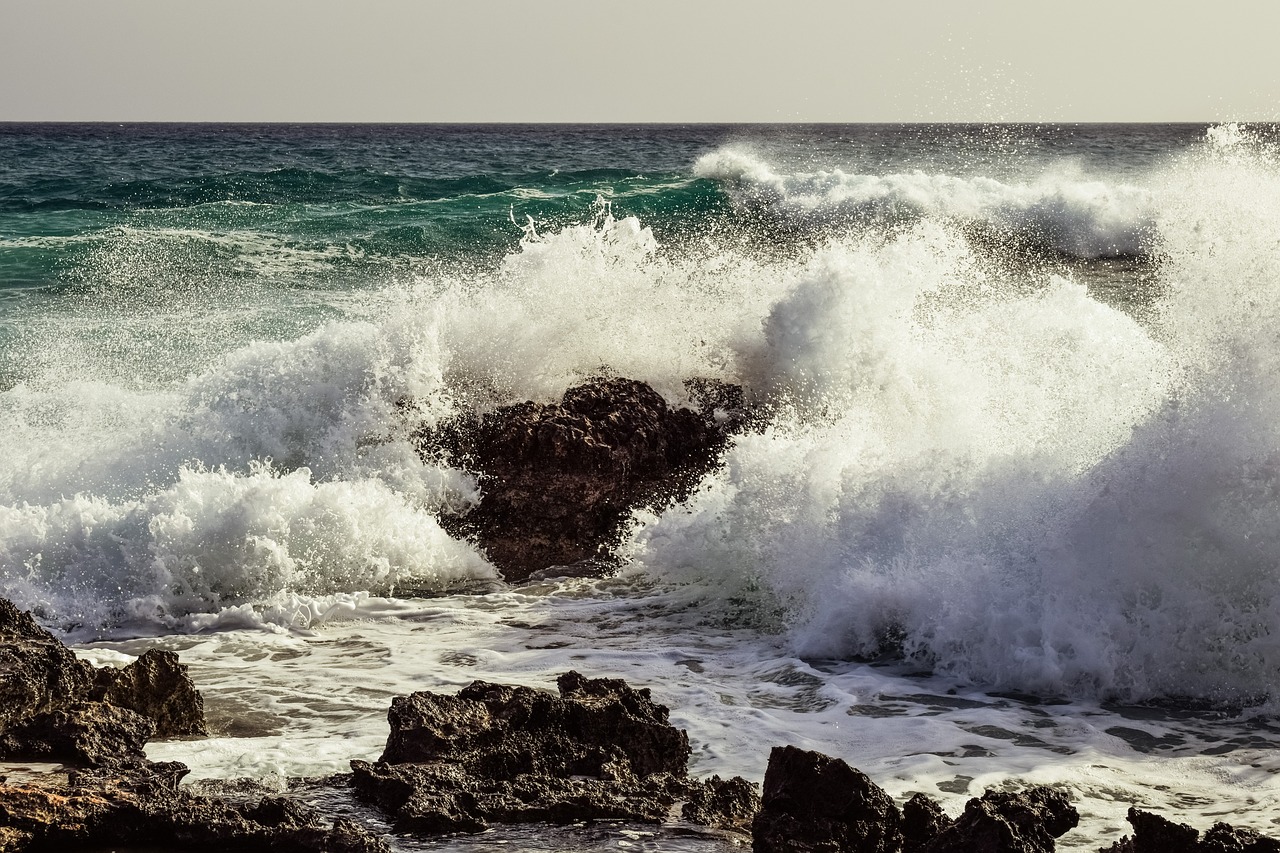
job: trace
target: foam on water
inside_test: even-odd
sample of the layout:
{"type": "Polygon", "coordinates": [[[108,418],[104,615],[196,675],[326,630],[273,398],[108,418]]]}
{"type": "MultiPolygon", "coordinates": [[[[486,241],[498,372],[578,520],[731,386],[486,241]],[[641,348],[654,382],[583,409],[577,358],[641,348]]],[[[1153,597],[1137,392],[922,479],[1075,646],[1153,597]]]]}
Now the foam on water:
{"type": "Polygon", "coordinates": [[[1028,183],[1007,183],[988,177],[964,177],[919,171],[897,174],[850,174],[838,169],[801,173],[779,173],[751,147],[729,146],[703,156],[695,166],[695,174],[722,182],[746,205],[804,222],[817,224],[836,223],[895,222],[929,216],[984,225],[1004,234],[1025,238],[1078,258],[1141,255],[1151,250],[1149,233],[1154,216],[1151,194],[1146,188],[1088,178],[1073,172],[1045,174],[1028,183]]]}

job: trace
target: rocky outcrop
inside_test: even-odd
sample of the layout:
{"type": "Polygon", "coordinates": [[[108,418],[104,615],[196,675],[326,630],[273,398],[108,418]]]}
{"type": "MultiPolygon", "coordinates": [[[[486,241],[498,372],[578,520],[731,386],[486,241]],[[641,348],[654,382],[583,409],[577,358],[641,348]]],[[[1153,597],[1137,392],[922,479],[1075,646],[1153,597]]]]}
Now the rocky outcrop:
{"type": "Polygon", "coordinates": [[[90,766],[136,763],[142,759],[142,748],[150,737],[205,734],[202,700],[177,657],[172,652],[150,651],[123,669],[98,669],[76,658],[71,651],[10,602],[0,599],[0,757],[59,761],[90,766]]]}
{"type": "Polygon", "coordinates": [[[1260,834],[1250,829],[1239,828],[1223,823],[1214,824],[1201,838],[1199,831],[1188,825],[1174,822],[1153,813],[1131,807],[1126,818],[1133,828],[1133,836],[1126,836],[1101,853],[1280,853],[1280,841],[1260,834]]]}
{"type": "Polygon", "coordinates": [[[400,828],[425,833],[482,831],[491,823],[620,819],[659,823],[692,785],[686,775],[690,749],[686,734],[670,725],[666,708],[653,702],[647,689],[635,690],[619,679],[590,679],[572,671],[558,678],[559,694],[476,681],[453,696],[424,692],[394,700],[389,716],[392,731],[380,762],[352,762],[356,791],[392,815],[400,828]]]}
{"type": "Polygon", "coordinates": [[[600,573],[611,565],[610,549],[616,544],[626,518],[634,509],[683,499],[715,463],[730,433],[745,422],[740,388],[708,381],[690,383],[691,395],[702,402],[701,411],[670,407],[648,384],[628,379],[600,378],[568,390],[559,404],[523,403],[502,407],[481,417],[456,420],[415,436],[423,456],[443,460],[477,474],[482,493],[480,504],[463,517],[441,520],[454,533],[474,539],[508,581],[519,581],[551,566],[576,567],[575,573],[600,573]]]}
{"type": "Polygon", "coordinates": [[[936,801],[923,794],[916,793],[902,806],[902,819],[903,853],[922,853],[931,841],[951,826],[953,822],[945,813],[936,801]]]}
{"type": "Polygon", "coordinates": [[[196,851],[281,851],[285,853],[388,853],[387,844],[350,820],[339,818],[331,826],[312,810],[284,798],[265,798],[251,803],[231,804],[218,799],[196,796],[177,785],[187,770],[182,764],[152,764],[124,770],[96,771],[73,774],[66,785],[0,785],[0,853],[45,853],[49,851],[108,849],[119,846],[196,851]]]}
{"type": "Polygon", "coordinates": [[[95,699],[137,712],[155,723],[155,736],[161,738],[208,735],[204,717],[203,698],[195,688],[185,668],[174,652],[151,649],[122,669],[103,668],[96,671],[93,694],[95,699]]]}
{"type": "Polygon", "coordinates": [[[837,758],[788,746],[773,749],[766,773],[761,808],[752,827],[754,853],[805,853],[812,851],[852,853],[1053,853],[1055,839],[1078,824],[1078,815],[1063,792],[1036,786],[1020,793],[990,792],[969,801],[963,814],[952,822],[935,802],[919,794],[906,803],[901,814],[891,798],[863,774],[837,758]]]}
{"type": "Polygon", "coordinates": [[[725,780],[716,775],[695,784],[687,794],[688,798],[682,807],[681,817],[688,822],[749,835],[754,818],[760,807],[761,799],[755,785],[739,776],[725,780]]]}
{"type": "Polygon", "coordinates": [[[1052,853],[1055,849],[1055,839],[1076,826],[1079,820],[1078,813],[1063,792],[1043,787],[1035,787],[1018,793],[988,791],[979,798],[969,800],[962,815],[924,846],[925,853],[1052,853]]]}
{"type": "Polygon", "coordinates": [[[901,847],[901,816],[893,800],[867,777],[840,759],[790,746],[772,749],[765,775],[761,808],[753,824],[753,853],[798,853],[802,851],[848,851],[852,853],[897,853],[901,847]]]}

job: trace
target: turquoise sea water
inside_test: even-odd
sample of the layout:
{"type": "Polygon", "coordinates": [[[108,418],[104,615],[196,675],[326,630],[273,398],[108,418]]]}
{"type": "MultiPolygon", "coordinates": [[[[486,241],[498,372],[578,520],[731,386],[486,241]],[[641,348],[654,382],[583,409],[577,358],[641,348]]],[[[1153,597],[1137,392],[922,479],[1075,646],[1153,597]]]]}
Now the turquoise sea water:
{"type": "MultiPolygon", "coordinates": [[[[325,774],[379,754],[391,694],[452,688],[478,677],[544,686],[569,667],[648,684],[695,740],[694,772],[761,776],[769,747],[787,741],[850,758],[898,796],[925,789],[957,811],[966,795],[1019,778],[1071,788],[1090,822],[1070,844],[1084,848],[1117,836],[1130,801],[1203,825],[1227,812],[1260,829],[1273,826],[1280,675],[1280,348],[1280,163],[1272,126],[384,126],[0,125],[0,422],[8,443],[0,465],[0,591],[102,662],[121,663],[153,644],[181,650],[206,694],[216,738],[152,747],[153,756],[188,761],[197,777],[325,774]],[[772,413],[761,429],[741,436],[686,504],[634,517],[620,578],[507,587],[473,544],[451,538],[436,520],[481,498],[469,473],[415,454],[409,436],[423,424],[521,399],[550,400],[602,370],[646,380],[678,406],[688,377],[735,381],[772,413]]],[[[553,843],[679,849],[693,842],[607,832],[553,843]]]]}

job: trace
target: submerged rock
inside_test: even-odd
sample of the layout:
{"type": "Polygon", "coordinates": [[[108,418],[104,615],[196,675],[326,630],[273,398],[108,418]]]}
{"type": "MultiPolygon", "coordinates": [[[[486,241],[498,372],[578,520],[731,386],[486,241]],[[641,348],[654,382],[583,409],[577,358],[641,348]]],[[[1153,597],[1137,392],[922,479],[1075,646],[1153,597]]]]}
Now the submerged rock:
{"type": "Polygon", "coordinates": [[[610,565],[610,549],[615,545],[625,520],[634,509],[683,499],[713,466],[730,433],[744,423],[741,388],[707,381],[690,384],[691,395],[703,401],[703,412],[669,407],[661,396],[641,381],[604,377],[569,389],[559,404],[520,403],[498,409],[479,418],[459,420],[417,435],[419,450],[426,456],[441,457],[478,475],[483,497],[478,505],[461,519],[443,520],[453,533],[473,537],[508,581],[519,581],[552,566],[574,567],[597,574],[610,565]]]}
{"type": "Polygon", "coordinates": [[[183,666],[172,652],[150,651],[124,669],[96,668],[80,660],[56,638],[10,602],[0,599],[0,757],[60,761],[95,766],[136,763],[142,759],[142,748],[151,736],[205,734],[203,703],[183,666]]]}
{"type": "Polygon", "coordinates": [[[685,776],[690,749],[686,733],[669,725],[668,709],[651,701],[648,689],[635,690],[619,679],[590,679],[572,671],[558,678],[559,695],[478,681],[453,696],[424,692],[396,698],[388,715],[392,730],[380,762],[352,761],[356,792],[392,815],[401,828],[423,833],[478,832],[492,823],[546,821],[559,823],[603,819],[661,822],[692,785],[685,776]]]}

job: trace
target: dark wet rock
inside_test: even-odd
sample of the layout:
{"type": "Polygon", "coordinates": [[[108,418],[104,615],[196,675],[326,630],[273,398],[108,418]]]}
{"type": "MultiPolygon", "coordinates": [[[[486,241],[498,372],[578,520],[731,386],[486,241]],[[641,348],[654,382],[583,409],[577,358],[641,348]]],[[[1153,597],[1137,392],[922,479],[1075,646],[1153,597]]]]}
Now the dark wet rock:
{"type": "Polygon", "coordinates": [[[10,602],[0,599],[0,757],[64,761],[99,766],[140,761],[143,746],[150,737],[205,734],[202,699],[174,653],[151,650],[123,669],[96,668],[80,660],[56,638],[10,602]]]}
{"type": "Polygon", "coordinates": [[[902,819],[903,853],[922,853],[931,841],[952,825],[952,819],[945,814],[938,802],[921,793],[917,793],[902,806],[902,819]]]}
{"type": "Polygon", "coordinates": [[[1199,843],[1201,853],[1280,853],[1280,841],[1262,835],[1256,831],[1245,828],[1237,828],[1224,823],[1215,823],[1205,834],[1199,843]]]}
{"type": "Polygon", "coordinates": [[[681,815],[684,820],[701,825],[750,834],[753,820],[760,807],[761,798],[756,785],[741,777],[733,777],[727,780],[713,776],[693,785],[682,808],[681,815]]]}
{"type": "Polygon", "coordinates": [[[901,847],[901,817],[892,799],[866,776],[840,759],[790,746],[772,749],[765,776],[761,809],[753,824],[753,850],[757,853],[790,853],[794,851],[848,851],[852,853],[896,853],[901,847]]]}
{"type": "Polygon", "coordinates": [[[264,798],[252,803],[233,805],[217,799],[196,796],[177,785],[187,768],[177,763],[140,766],[123,771],[91,771],[74,774],[66,786],[0,785],[0,851],[18,853],[126,846],[201,851],[330,851],[334,853],[386,853],[388,845],[348,819],[340,819],[330,826],[311,810],[285,798],[264,798]]]}
{"type": "Polygon", "coordinates": [[[133,711],[102,702],[83,702],[70,706],[37,714],[11,725],[0,738],[0,753],[12,759],[63,762],[98,767],[140,763],[145,759],[144,746],[154,733],[155,723],[133,711]]]}
{"type": "Polygon", "coordinates": [[[421,833],[477,832],[494,823],[619,819],[660,822],[691,786],[685,775],[690,750],[686,733],[669,725],[668,709],[651,701],[648,689],[635,690],[619,679],[590,679],[572,671],[558,678],[559,694],[476,681],[453,696],[424,692],[394,699],[389,715],[391,734],[379,763],[352,761],[355,791],[393,816],[400,827],[421,833]]]}
{"type": "Polygon", "coordinates": [[[86,696],[92,684],[94,670],[89,664],[79,661],[71,651],[36,623],[31,615],[20,610],[9,601],[0,598],[0,733],[19,720],[65,706],[79,697],[86,696]]]}
{"type": "Polygon", "coordinates": [[[1034,787],[1018,793],[989,791],[967,803],[963,814],[924,848],[927,853],[1052,853],[1055,849],[1054,839],[1078,825],[1079,815],[1064,792],[1042,787],[1034,787]]]}
{"type": "Polygon", "coordinates": [[[602,377],[568,390],[559,404],[521,403],[500,408],[477,418],[456,420],[415,436],[422,455],[445,460],[477,474],[483,495],[479,505],[461,518],[441,519],[451,532],[473,538],[508,581],[519,581],[554,566],[572,566],[598,573],[612,566],[611,552],[631,511],[640,507],[657,507],[685,498],[715,463],[729,435],[743,424],[741,388],[704,380],[692,387],[694,398],[703,400],[703,411],[669,407],[661,396],[641,381],[602,377]]]}
{"type": "Polygon", "coordinates": [[[590,776],[606,779],[641,778],[658,772],[684,776],[690,749],[685,733],[669,725],[668,709],[651,701],[649,689],[635,690],[620,679],[588,679],[574,671],[558,677],[559,696],[525,687],[514,687],[476,681],[454,696],[425,692],[394,698],[388,717],[392,728],[381,761],[390,764],[448,761],[478,777],[509,780],[522,773],[555,776],[590,776]]]}
{"type": "Polygon", "coordinates": [[[1218,822],[1201,838],[1198,830],[1188,825],[1174,822],[1154,813],[1131,807],[1128,812],[1127,818],[1133,829],[1133,835],[1122,839],[1106,849],[1104,853],[1280,853],[1280,842],[1249,829],[1237,828],[1218,822]]]}
{"type": "Polygon", "coordinates": [[[352,761],[357,793],[395,817],[397,829],[425,834],[484,831],[490,824],[545,822],[561,824],[610,819],[660,824],[668,815],[685,786],[682,780],[663,774],[623,781],[584,777],[567,778],[535,774],[520,774],[508,780],[479,777],[447,762],[397,765],[352,761]]]}
{"type": "Polygon", "coordinates": [[[166,738],[207,734],[203,706],[203,698],[196,689],[186,669],[174,652],[151,649],[123,669],[103,668],[96,671],[94,694],[95,698],[139,713],[156,723],[155,737],[166,738]]]}

